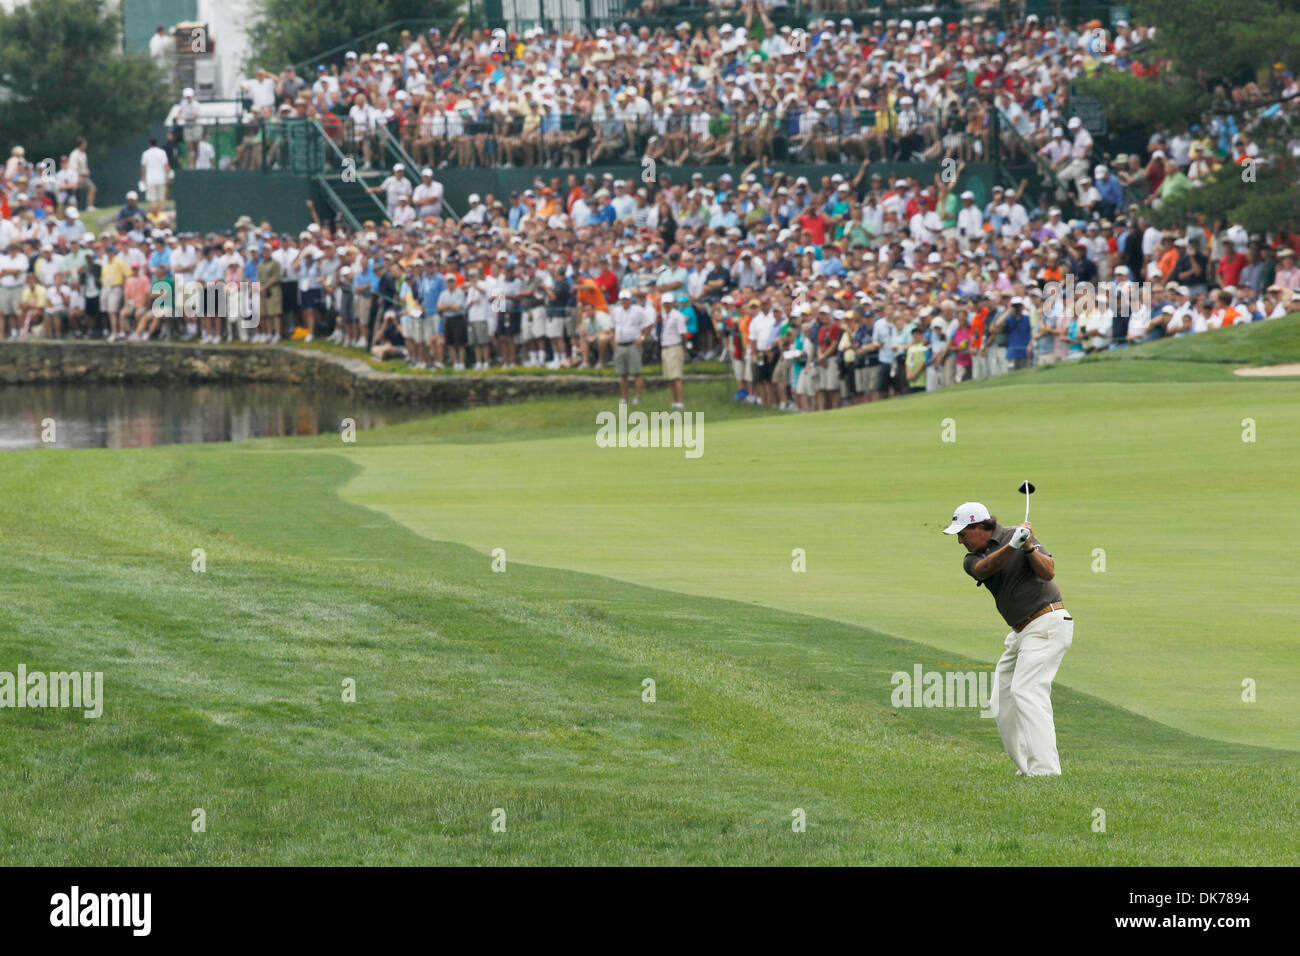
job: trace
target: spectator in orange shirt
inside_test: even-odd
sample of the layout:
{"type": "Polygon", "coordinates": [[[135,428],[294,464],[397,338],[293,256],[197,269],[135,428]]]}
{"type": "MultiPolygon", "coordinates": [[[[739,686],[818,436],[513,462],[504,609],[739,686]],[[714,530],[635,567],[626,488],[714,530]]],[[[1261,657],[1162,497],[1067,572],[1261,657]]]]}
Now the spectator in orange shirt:
{"type": "Polygon", "coordinates": [[[1221,289],[1215,295],[1218,306],[1214,311],[1206,324],[1211,329],[1221,328],[1231,326],[1241,318],[1241,314],[1233,305],[1233,294],[1226,289],[1221,289]]]}
{"type": "Polygon", "coordinates": [[[1162,283],[1167,283],[1171,278],[1177,266],[1179,259],[1179,252],[1174,243],[1169,237],[1165,237],[1160,244],[1164,251],[1158,251],[1157,260],[1157,265],[1160,271],[1162,283]]]}
{"type": "Polygon", "coordinates": [[[542,197],[537,208],[535,215],[543,222],[547,222],[557,212],[557,207],[551,187],[543,187],[540,191],[542,197]]]}
{"type": "Polygon", "coordinates": [[[984,349],[984,341],[985,323],[990,311],[983,295],[976,297],[976,302],[980,304],[970,323],[971,336],[969,346],[972,362],[971,377],[977,380],[987,377],[989,373],[987,358],[984,349]]]}

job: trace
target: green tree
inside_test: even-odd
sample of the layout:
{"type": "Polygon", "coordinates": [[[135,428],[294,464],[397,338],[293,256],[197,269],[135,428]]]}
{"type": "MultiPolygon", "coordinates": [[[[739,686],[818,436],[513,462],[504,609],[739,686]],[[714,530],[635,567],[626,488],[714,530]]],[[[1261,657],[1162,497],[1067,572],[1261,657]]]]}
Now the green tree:
{"type": "MultiPolygon", "coordinates": [[[[261,65],[276,73],[287,65],[304,62],[393,22],[401,20],[439,21],[445,31],[457,17],[463,0],[259,0],[248,33],[250,52],[244,67],[250,71],[261,65]]],[[[376,37],[375,42],[385,38],[391,43],[394,38],[376,37]]]]}
{"type": "Polygon", "coordinates": [[[1300,218],[1300,168],[1287,143],[1296,133],[1290,114],[1297,106],[1280,96],[1274,63],[1300,69],[1300,5],[1293,0],[1133,0],[1133,21],[1156,26],[1155,38],[1134,53],[1143,66],[1159,66],[1156,76],[1140,77],[1130,72],[1102,73],[1080,84],[1084,92],[1100,98],[1115,129],[1183,129],[1218,118],[1240,130],[1247,127],[1261,151],[1261,163],[1238,165],[1233,155],[1224,155],[1224,166],[1203,187],[1166,202],[1152,217],[1161,225],[1182,224],[1202,214],[1208,219],[1236,222],[1253,232],[1295,227],[1300,218]]]}
{"type": "Polygon", "coordinates": [[[86,136],[97,153],[124,135],[140,131],[159,119],[168,109],[167,79],[148,56],[124,56],[121,52],[120,21],[118,11],[107,12],[103,0],[36,0],[0,15],[0,140],[8,145],[23,145],[32,161],[70,151],[80,135],[86,136]]]}

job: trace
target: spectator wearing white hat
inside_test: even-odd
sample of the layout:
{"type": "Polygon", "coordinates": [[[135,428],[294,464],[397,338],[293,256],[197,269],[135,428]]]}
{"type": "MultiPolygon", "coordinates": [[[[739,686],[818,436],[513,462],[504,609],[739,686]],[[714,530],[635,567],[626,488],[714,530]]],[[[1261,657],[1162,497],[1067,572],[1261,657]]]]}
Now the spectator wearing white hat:
{"type": "Polygon", "coordinates": [[[405,166],[401,162],[394,164],[391,174],[387,177],[376,187],[365,187],[368,193],[385,192],[386,206],[388,219],[392,222],[403,197],[408,200],[412,197],[413,191],[412,185],[405,175],[405,166]]]}
{"type": "Polygon", "coordinates": [[[420,219],[437,218],[441,216],[444,189],[443,185],[435,180],[433,170],[425,167],[421,172],[421,183],[414,188],[412,195],[412,201],[416,208],[417,215],[420,219]]]}
{"type": "Polygon", "coordinates": [[[403,227],[416,220],[416,212],[411,203],[411,197],[403,195],[399,198],[397,208],[393,213],[391,217],[391,222],[393,226],[398,228],[403,227]]]}
{"type": "Polygon", "coordinates": [[[202,136],[202,111],[192,88],[186,87],[182,92],[182,100],[176,108],[176,125],[181,126],[181,138],[186,147],[186,163],[192,168],[196,167],[198,143],[202,136]]]}
{"type": "Polygon", "coordinates": [[[984,221],[982,212],[975,203],[975,194],[969,190],[960,193],[961,207],[957,216],[957,236],[960,247],[963,252],[969,251],[972,244],[982,238],[984,221]]]}
{"type": "Polygon", "coordinates": [[[79,176],[71,166],[67,155],[60,158],[59,168],[55,176],[56,205],[61,206],[76,205],[77,199],[79,176]]]}
{"type": "Polygon", "coordinates": [[[29,259],[16,239],[10,239],[7,248],[0,256],[0,332],[6,337],[16,336],[19,329],[20,303],[24,279],[29,270],[29,259]]]}
{"type": "Polygon", "coordinates": [[[1277,264],[1274,283],[1289,292],[1300,290],[1300,268],[1296,268],[1297,258],[1295,250],[1289,246],[1282,246],[1277,252],[1277,264]]]}
{"type": "MultiPolygon", "coordinates": [[[[1066,165],[1070,162],[1072,154],[1071,144],[1065,139],[1065,131],[1061,126],[1052,128],[1050,140],[1037,150],[1037,154],[1045,164],[1048,169],[1059,177],[1063,176],[1066,165]]],[[[1066,197],[1057,197],[1063,199],[1066,197]]]]}
{"type": "Polygon", "coordinates": [[[365,93],[357,92],[347,116],[352,124],[352,128],[361,146],[363,162],[362,170],[367,171],[372,169],[372,159],[377,144],[375,140],[377,127],[383,123],[383,116],[369,101],[365,93]]]}
{"type": "Polygon", "coordinates": [[[610,318],[615,334],[615,353],[614,358],[615,372],[619,376],[621,401],[627,403],[630,377],[635,376],[635,394],[633,404],[640,404],[643,388],[642,363],[642,348],[655,323],[654,315],[651,311],[633,303],[633,292],[629,289],[622,289],[618,295],[618,304],[610,309],[610,318]]]}
{"type": "Polygon", "coordinates": [[[471,193],[467,200],[469,207],[467,211],[461,218],[462,223],[474,225],[482,225],[488,221],[489,213],[488,208],[477,193],[471,193]]]}
{"type": "Polygon", "coordinates": [[[251,100],[251,107],[254,112],[275,108],[277,96],[277,86],[275,78],[264,68],[258,68],[253,79],[244,81],[241,86],[251,100]]]}
{"type": "Polygon", "coordinates": [[[58,234],[67,240],[79,238],[85,234],[86,228],[84,224],[80,219],[80,213],[75,205],[68,205],[65,212],[65,217],[58,225],[58,234]]]}

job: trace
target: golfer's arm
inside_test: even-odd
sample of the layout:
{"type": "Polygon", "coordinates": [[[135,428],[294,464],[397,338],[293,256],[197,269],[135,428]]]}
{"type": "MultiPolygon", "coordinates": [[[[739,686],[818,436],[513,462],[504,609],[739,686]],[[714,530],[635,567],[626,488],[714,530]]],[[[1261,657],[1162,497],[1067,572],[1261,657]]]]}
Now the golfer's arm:
{"type": "MultiPolygon", "coordinates": [[[[1054,579],[1054,559],[1041,550],[1035,550],[1028,553],[1028,562],[1035,575],[1046,582],[1054,579]]],[[[1039,544],[1035,539],[1034,544],[1039,544]]]]}
{"type": "Polygon", "coordinates": [[[1010,559],[1015,550],[1008,542],[996,551],[977,562],[972,569],[973,576],[982,581],[1002,569],[1010,559]]]}

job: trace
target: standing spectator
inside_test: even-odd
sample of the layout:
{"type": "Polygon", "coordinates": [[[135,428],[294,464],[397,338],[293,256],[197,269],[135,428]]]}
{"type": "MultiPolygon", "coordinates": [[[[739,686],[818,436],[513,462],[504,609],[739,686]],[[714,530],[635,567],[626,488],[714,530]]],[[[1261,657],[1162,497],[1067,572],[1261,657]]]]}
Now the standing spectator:
{"type": "Polygon", "coordinates": [[[213,170],[216,164],[215,149],[208,136],[206,128],[201,128],[196,148],[196,157],[192,167],[197,170],[213,170]]]}
{"type": "Polygon", "coordinates": [[[259,321],[255,340],[262,342],[278,341],[288,331],[282,327],[283,298],[281,281],[282,275],[281,263],[273,256],[274,250],[268,255],[266,249],[262,249],[258,255],[256,276],[261,296],[259,321]]]}
{"type": "Polygon", "coordinates": [[[140,177],[146,192],[146,201],[151,204],[151,213],[159,213],[166,199],[168,182],[171,172],[171,167],[166,154],[158,145],[156,138],[150,138],[148,148],[142,153],[140,163],[140,177]]]}
{"type": "Polygon", "coordinates": [[[79,137],[76,146],[70,153],[68,158],[70,167],[77,176],[77,204],[88,212],[95,211],[96,186],[91,176],[88,162],[87,141],[86,137],[79,137]]]}
{"type": "Polygon", "coordinates": [[[926,368],[926,355],[927,349],[924,339],[924,333],[919,324],[912,326],[911,335],[912,343],[906,349],[904,362],[905,366],[905,377],[908,391],[914,393],[925,391],[924,373],[926,368]]]}
{"type": "Polygon", "coordinates": [[[182,100],[177,109],[177,125],[181,125],[181,135],[186,147],[186,163],[191,169],[196,167],[198,152],[198,144],[203,135],[202,110],[195,97],[193,88],[186,87],[182,93],[182,100]]]}
{"type": "Polygon", "coordinates": [[[139,333],[131,327],[131,320],[139,319],[141,328],[149,310],[150,298],[150,279],[143,266],[137,265],[131,267],[131,273],[124,283],[123,293],[124,301],[118,317],[118,327],[119,337],[135,341],[139,340],[139,333]]]}
{"type": "Polygon", "coordinates": [[[370,105],[364,93],[357,93],[348,114],[354,134],[361,148],[363,160],[363,170],[369,171],[373,168],[372,161],[376,146],[375,138],[378,125],[383,122],[382,115],[370,105]]]}
{"type": "Polygon", "coordinates": [[[926,335],[928,356],[926,361],[925,380],[925,391],[935,391],[944,386],[942,370],[945,359],[949,356],[950,347],[945,325],[940,315],[936,314],[931,317],[930,325],[926,335]]]}
{"type": "Polygon", "coordinates": [[[109,319],[109,342],[126,336],[120,324],[120,314],[124,301],[124,284],[130,273],[130,267],[121,253],[116,241],[110,239],[104,251],[105,261],[101,269],[100,311],[109,319]]]}
{"type": "Polygon", "coordinates": [[[1032,331],[1030,319],[1024,310],[1024,301],[1020,296],[1011,298],[1009,311],[998,320],[998,324],[1006,335],[1006,362],[1014,369],[1030,368],[1031,360],[1029,353],[1032,331]]]}
{"type": "Polygon", "coordinates": [[[439,297],[437,307],[444,320],[445,340],[449,354],[448,359],[454,371],[463,371],[465,367],[465,349],[468,338],[467,313],[467,296],[465,290],[457,287],[457,275],[453,272],[449,272],[444,276],[447,286],[439,297]]]}
{"type": "Polygon", "coordinates": [[[412,200],[419,218],[426,219],[431,217],[436,219],[441,216],[444,189],[443,185],[435,180],[432,168],[424,168],[421,172],[421,183],[413,189],[412,200]]]}
{"type": "Polygon", "coordinates": [[[983,237],[983,228],[984,222],[982,213],[974,203],[975,196],[972,191],[967,190],[960,195],[961,208],[956,217],[956,230],[958,241],[962,250],[967,251],[972,244],[983,237]]]}
{"type": "Polygon", "coordinates": [[[683,409],[683,374],[685,355],[686,315],[681,311],[690,301],[687,295],[678,295],[675,300],[674,307],[668,310],[664,316],[660,340],[663,375],[668,382],[672,398],[672,410],[683,409]]]}
{"type": "Polygon", "coordinates": [[[10,239],[5,254],[0,257],[0,319],[3,323],[0,333],[7,337],[13,337],[18,334],[20,323],[21,299],[25,277],[28,273],[29,265],[28,257],[23,253],[16,239],[10,239]]]}
{"type": "Polygon", "coordinates": [[[611,309],[611,320],[615,333],[615,370],[620,379],[621,403],[627,403],[630,378],[635,375],[635,394],[633,404],[640,404],[643,388],[642,365],[642,346],[654,324],[653,314],[645,311],[632,303],[633,295],[630,289],[623,289],[618,296],[618,304],[611,309]]]}
{"type": "Polygon", "coordinates": [[[405,167],[403,163],[398,163],[393,166],[391,175],[385,178],[378,186],[365,188],[368,193],[385,192],[387,213],[390,222],[394,219],[395,214],[402,199],[410,199],[413,192],[410,181],[405,177],[405,167]]]}
{"type": "Polygon", "coordinates": [[[251,100],[251,108],[253,112],[260,113],[264,110],[274,110],[277,100],[277,86],[274,78],[263,68],[258,68],[254,79],[243,84],[251,100]]]}
{"type": "Polygon", "coordinates": [[[488,325],[491,313],[492,304],[489,297],[489,280],[483,276],[482,269],[475,264],[467,269],[466,295],[467,329],[467,344],[474,350],[474,371],[486,371],[490,370],[489,353],[489,330],[488,325]]]}
{"type": "Polygon", "coordinates": [[[168,34],[165,25],[159,25],[156,29],[155,34],[149,38],[149,52],[151,57],[156,60],[165,60],[174,53],[174,38],[168,34]]]}
{"type": "Polygon", "coordinates": [[[954,383],[959,383],[971,379],[972,364],[971,345],[973,338],[973,334],[970,324],[970,317],[964,308],[957,316],[957,327],[952,334],[952,351],[955,355],[955,372],[954,383]]]}

